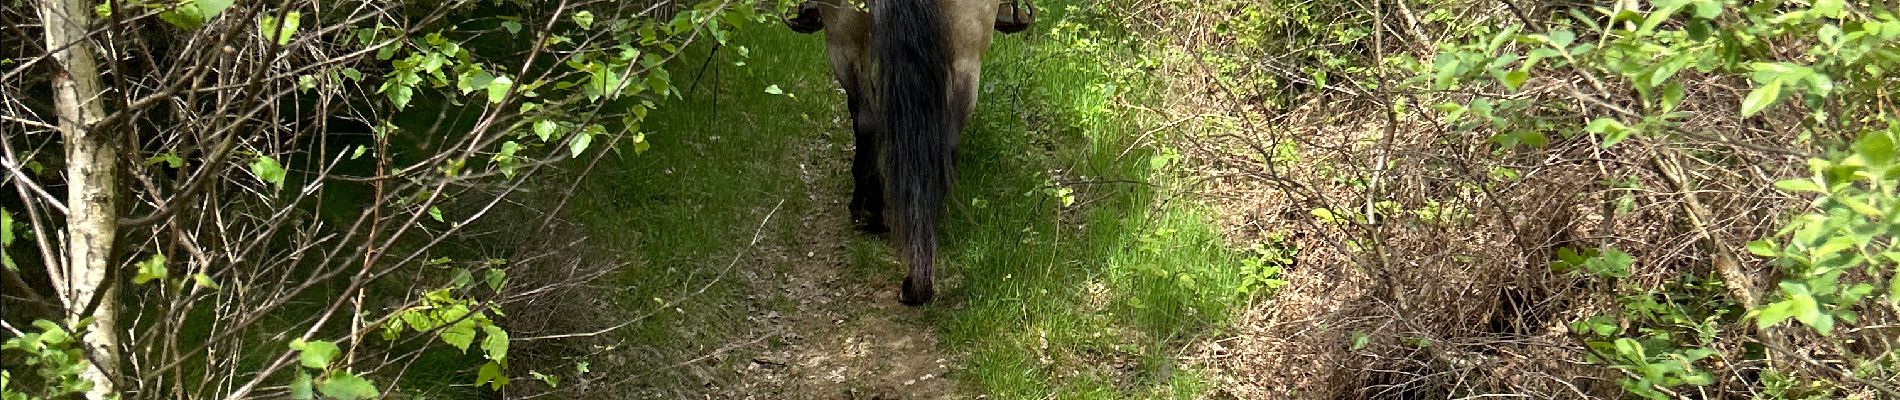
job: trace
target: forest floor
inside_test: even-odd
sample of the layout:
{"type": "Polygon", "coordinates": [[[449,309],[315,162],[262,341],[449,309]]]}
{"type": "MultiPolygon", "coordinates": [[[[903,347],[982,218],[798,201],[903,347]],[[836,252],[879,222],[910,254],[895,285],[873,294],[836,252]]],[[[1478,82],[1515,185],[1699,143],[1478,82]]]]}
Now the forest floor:
{"type": "Polygon", "coordinates": [[[998,36],[988,56],[979,109],[962,141],[957,188],[948,205],[937,301],[922,307],[906,307],[895,300],[904,269],[895,259],[887,236],[858,233],[847,217],[852,139],[843,99],[825,64],[822,35],[800,35],[774,24],[748,26],[716,52],[696,45],[669,68],[683,95],[662,105],[644,127],[651,149],[606,157],[577,189],[566,218],[583,223],[592,251],[623,264],[608,302],[640,321],[614,333],[588,355],[571,355],[566,362],[591,362],[596,372],[565,380],[596,397],[703,398],[1063,398],[1188,397],[1206,390],[1205,380],[1180,357],[1250,299],[1243,253],[1224,244],[1201,208],[1168,195],[1160,171],[1170,157],[1153,146],[1151,122],[1120,115],[1117,104],[1134,101],[1127,71],[1104,70],[1106,52],[1085,11],[1049,1],[1033,33],[998,36]]]}

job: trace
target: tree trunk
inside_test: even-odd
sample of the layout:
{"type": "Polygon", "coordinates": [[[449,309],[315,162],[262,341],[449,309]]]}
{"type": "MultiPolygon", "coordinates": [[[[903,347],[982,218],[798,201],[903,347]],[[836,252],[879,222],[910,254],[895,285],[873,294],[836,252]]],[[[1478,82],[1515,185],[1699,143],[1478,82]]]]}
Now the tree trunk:
{"type": "Polygon", "coordinates": [[[92,365],[81,375],[94,384],[86,398],[98,400],[113,397],[117,390],[113,384],[119,364],[116,318],[117,308],[116,288],[106,281],[112,268],[111,249],[116,232],[115,196],[117,175],[115,160],[116,152],[109,137],[91,129],[104,115],[101,83],[93,45],[86,36],[93,21],[92,5],[86,0],[40,0],[39,5],[48,49],[57,65],[51,79],[59,130],[64,139],[67,167],[67,238],[64,268],[55,268],[53,275],[60,299],[65,306],[67,323],[74,327],[84,317],[94,318],[82,338],[92,365]],[[85,313],[96,297],[99,306],[89,316],[85,313]]]}

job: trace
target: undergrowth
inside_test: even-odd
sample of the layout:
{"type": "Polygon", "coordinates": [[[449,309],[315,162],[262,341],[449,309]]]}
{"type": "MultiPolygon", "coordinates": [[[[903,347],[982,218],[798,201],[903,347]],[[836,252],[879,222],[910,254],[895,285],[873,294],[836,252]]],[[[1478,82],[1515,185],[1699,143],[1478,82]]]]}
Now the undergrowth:
{"type": "Polygon", "coordinates": [[[1636,397],[1893,398],[1895,291],[1887,216],[1892,211],[1895,66],[1900,68],[1900,26],[1890,5],[1847,1],[1472,2],[1435,0],[1372,4],[1216,1],[1142,8],[1150,34],[1163,38],[1162,62],[1177,100],[1166,111],[1204,134],[1180,137],[1186,163],[1203,175],[1242,237],[1272,237],[1283,229],[1336,246],[1301,247],[1300,263],[1324,268],[1291,271],[1288,298],[1316,300],[1289,308],[1262,308],[1238,355],[1213,362],[1240,383],[1224,390],[1240,396],[1357,396],[1381,398],[1498,395],[1636,397]]]}

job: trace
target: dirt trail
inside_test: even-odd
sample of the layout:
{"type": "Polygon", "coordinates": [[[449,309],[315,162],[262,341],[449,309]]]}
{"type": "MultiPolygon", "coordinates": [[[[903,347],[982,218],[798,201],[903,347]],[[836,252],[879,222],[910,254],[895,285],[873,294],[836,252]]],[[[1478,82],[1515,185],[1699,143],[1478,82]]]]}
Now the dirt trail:
{"type": "Polygon", "coordinates": [[[770,336],[742,370],[737,382],[727,384],[732,398],[861,399],[933,399],[950,397],[957,387],[949,375],[954,356],[941,350],[933,327],[921,320],[922,311],[897,303],[895,286],[900,273],[883,237],[859,233],[851,224],[845,203],[849,198],[849,149],[821,140],[812,140],[798,160],[784,160],[787,165],[797,164],[808,197],[802,200],[812,206],[802,215],[781,210],[777,218],[789,218],[773,224],[795,230],[790,242],[774,243],[770,234],[760,243],[754,266],[742,266],[762,304],[751,320],[770,336]],[[852,241],[879,247],[880,262],[891,270],[872,273],[853,266],[852,241]]]}

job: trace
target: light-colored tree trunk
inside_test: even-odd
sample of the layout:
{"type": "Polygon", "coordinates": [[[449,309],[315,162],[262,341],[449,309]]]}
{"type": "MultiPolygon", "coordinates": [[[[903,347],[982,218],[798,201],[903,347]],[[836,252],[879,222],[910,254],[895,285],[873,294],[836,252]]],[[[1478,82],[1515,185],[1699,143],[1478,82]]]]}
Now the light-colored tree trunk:
{"type": "Polygon", "coordinates": [[[114,202],[117,176],[114,147],[109,137],[91,129],[104,115],[101,81],[93,44],[86,35],[93,22],[92,4],[85,0],[40,0],[38,6],[45,28],[46,43],[57,65],[50,80],[66,152],[68,186],[67,201],[68,215],[64,266],[54,272],[59,297],[67,309],[67,323],[74,324],[88,316],[94,318],[83,339],[93,364],[81,376],[94,383],[86,398],[95,399],[113,398],[116,389],[112,384],[119,362],[116,318],[117,308],[116,288],[105,281],[111,267],[111,249],[116,232],[116,211],[114,202]],[[91,315],[82,315],[97,296],[98,306],[91,315]]]}

